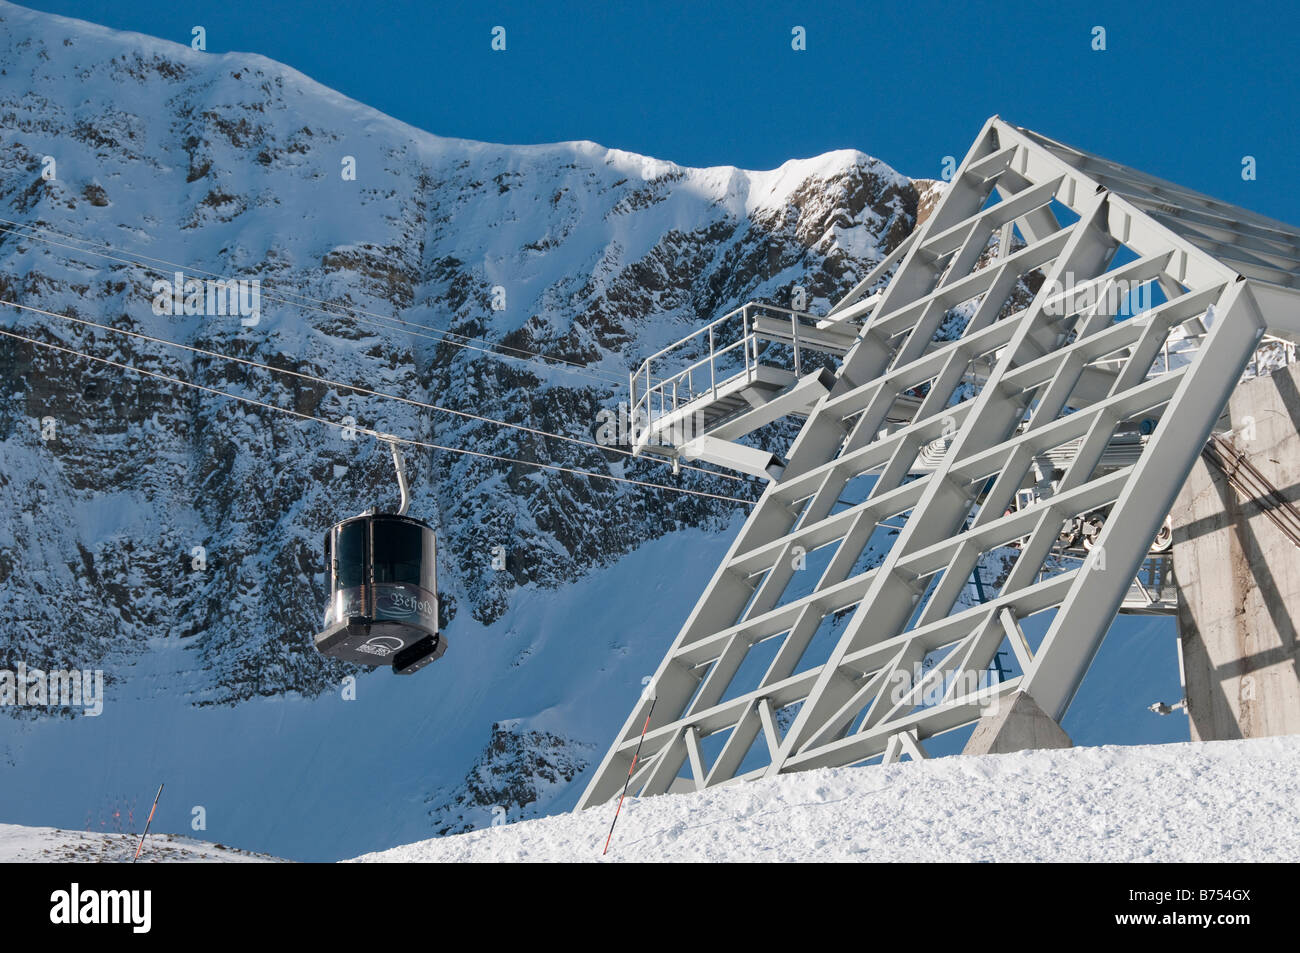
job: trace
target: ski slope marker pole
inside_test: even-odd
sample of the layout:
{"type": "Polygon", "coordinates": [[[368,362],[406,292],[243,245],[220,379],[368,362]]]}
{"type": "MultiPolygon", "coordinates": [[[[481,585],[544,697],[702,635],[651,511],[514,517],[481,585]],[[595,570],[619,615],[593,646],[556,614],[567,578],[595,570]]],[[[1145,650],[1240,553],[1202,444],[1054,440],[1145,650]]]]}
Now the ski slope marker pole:
{"type": "Polygon", "coordinates": [[[157,804],[163,790],[164,785],[160,783],[159,789],[156,795],[147,820],[145,828],[134,856],[132,863],[135,863],[140,855],[143,845],[156,810],[157,804]]]}
{"type": "Polygon", "coordinates": [[[631,764],[622,794],[621,794],[602,855],[607,854],[619,813],[639,757],[640,752],[649,721],[654,709],[657,698],[652,696],[652,702],[646,717],[635,754],[631,764]]]}

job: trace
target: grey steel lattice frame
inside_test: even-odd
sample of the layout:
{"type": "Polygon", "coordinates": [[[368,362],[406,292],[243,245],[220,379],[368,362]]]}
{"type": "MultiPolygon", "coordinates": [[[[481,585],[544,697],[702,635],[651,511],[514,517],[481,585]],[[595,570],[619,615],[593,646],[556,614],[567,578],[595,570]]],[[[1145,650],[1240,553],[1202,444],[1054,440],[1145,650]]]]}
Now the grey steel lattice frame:
{"type": "MultiPolygon", "coordinates": [[[[695,788],[796,770],[926,755],[925,740],[975,721],[997,699],[1023,690],[1058,721],[1064,715],[1162,521],[1265,330],[1294,341],[1300,332],[1300,231],[1061,144],[993,118],[987,122],[928,220],[918,229],[826,396],[818,402],[789,452],[789,466],[758,502],[580,799],[579,810],[615,797],[625,782],[652,693],[658,698],[630,791],[645,796],[674,788],[684,763],[695,788]],[[1076,438],[1083,442],[1049,497],[1020,511],[1007,509],[1039,453],[1076,438]],[[1098,548],[1076,568],[1046,565],[1064,519],[1110,507],[1098,548]],[[1020,553],[1001,588],[983,604],[963,607],[957,600],[982,552],[1015,542],[1020,553]],[[1135,464],[1105,471],[1095,466],[1118,424],[1140,418],[1160,421],[1135,464]],[[1120,280],[1156,280],[1167,301],[1120,321],[1101,290],[1120,280]],[[1189,364],[1159,375],[1151,372],[1168,334],[1178,325],[1206,331],[1189,364]],[[727,693],[738,668],[755,644],[782,639],[757,689],[727,693]],[[812,592],[783,600],[796,570],[798,550],[835,547],[812,592]],[[1021,675],[959,695],[962,673],[983,671],[1008,642],[1021,675]],[[800,657],[828,616],[852,611],[826,663],[800,668],[800,657]],[[879,566],[852,572],[879,523],[905,520],[879,566]],[[891,403],[917,386],[929,387],[910,425],[882,431],[891,403]],[[908,480],[909,467],[921,447],[946,434],[952,442],[936,470],[908,480]],[[953,403],[971,360],[991,354],[994,368],[979,392],[953,403]],[[1009,314],[1008,298],[1021,276],[1037,269],[1048,278],[1025,309],[1009,314]],[[974,298],[973,315],[957,340],[934,340],[951,308],[974,298]],[[835,510],[849,481],[871,472],[878,476],[864,501],[835,510]],[[1036,648],[1019,624],[1027,615],[1055,611],[1036,648]],[[926,690],[950,681],[940,702],[917,707],[926,690]],[[947,651],[919,681],[900,675],[947,651]],[[706,759],[702,741],[726,732],[718,755],[706,759]],[[792,723],[782,732],[776,712],[801,701],[792,723]],[[1111,266],[1121,243],[1137,256],[1129,264],[1111,266]],[[753,745],[763,766],[739,770],[753,745]],[[1025,247],[1012,248],[1013,228],[1025,247]]],[[[832,310],[860,308],[881,275],[873,273],[832,310]]]]}

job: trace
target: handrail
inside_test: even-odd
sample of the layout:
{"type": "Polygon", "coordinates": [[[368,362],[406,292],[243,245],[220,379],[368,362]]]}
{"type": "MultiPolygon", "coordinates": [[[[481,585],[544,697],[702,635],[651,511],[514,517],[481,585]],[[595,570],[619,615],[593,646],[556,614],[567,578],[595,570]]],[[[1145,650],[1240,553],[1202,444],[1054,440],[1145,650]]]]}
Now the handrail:
{"type": "Polygon", "coordinates": [[[694,332],[652,354],[643,360],[642,367],[655,359],[677,348],[696,337],[712,329],[736,315],[741,313],[750,306],[750,302],[716,319],[694,332]]]}
{"type": "MultiPolygon", "coordinates": [[[[801,324],[808,326],[802,333],[817,330],[820,316],[764,302],[748,302],[650,355],[629,375],[630,405],[634,418],[649,423],[708,393],[716,397],[720,380],[719,360],[738,353],[741,358],[736,367],[736,374],[755,374],[760,361],[760,342],[785,344],[792,348],[795,374],[802,374],[804,346],[801,339],[801,324]],[[663,364],[666,357],[687,348],[702,345],[706,348],[704,356],[663,376],[655,375],[655,363],[663,364]],[[776,334],[759,331],[755,319],[761,315],[789,317],[789,341],[776,334]],[[737,339],[719,346],[720,328],[739,319],[737,339]],[[709,367],[707,385],[696,388],[696,373],[702,373],[705,364],[709,367]],[[657,393],[657,409],[654,398],[657,393]]],[[[727,374],[720,379],[724,381],[736,375],[727,374]]]]}

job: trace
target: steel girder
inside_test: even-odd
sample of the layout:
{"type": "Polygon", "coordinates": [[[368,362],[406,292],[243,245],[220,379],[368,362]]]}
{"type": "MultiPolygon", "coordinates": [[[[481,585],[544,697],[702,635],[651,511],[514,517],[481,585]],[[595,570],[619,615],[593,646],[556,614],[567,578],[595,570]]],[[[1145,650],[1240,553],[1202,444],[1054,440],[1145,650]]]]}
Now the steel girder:
{"type": "Polygon", "coordinates": [[[1294,339],[1300,323],[1294,280],[1300,273],[1300,231],[1038,136],[994,117],[986,123],[930,217],[908,240],[883,291],[872,295],[889,259],[832,309],[867,315],[862,333],[790,448],[788,466],[757,503],[584,792],[578,810],[616,797],[627,779],[652,696],[656,701],[629,790],[643,796],[798,770],[926,755],[925,740],[971,723],[1012,692],[1025,691],[1056,720],[1064,715],[1160,526],[1266,328],[1294,339]],[[1053,546],[1067,518],[1108,513],[1091,555],[1072,566],[1052,556],[1053,546]],[[1012,505],[1043,453],[1074,440],[1073,460],[1049,478],[1050,492],[1028,507],[1012,505]],[[1134,464],[1098,466],[1114,431],[1137,420],[1155,428],[1134,464]],[[981,603],[964,594],[982,555],[1017,553],[981,603]],[[1186,365],[1154,373],[1155,360],[1174,333],[1200,340],[1186,365]],[[886,417],[901,397],[923,395],[908,423],[890,428],[886,417]],[[932,469],[914,473],[916,455],[942,437],[948,447],[932,469]],[[1000,649],[1016,660],[1010,676],[995,682],[984,675],[1000,649]],[[1145,284],[1159,289],[1160,300],[1138,309],[1126,293],[1145,284]],[[1038,286],[1028,307],[1013,308],[1012,292],[1027,283],[1038,286]],[[991,368],[976,387],[967,372],[977,360],[991,368]],[[953,333],[954,308],[970,318],[953,333]]]}

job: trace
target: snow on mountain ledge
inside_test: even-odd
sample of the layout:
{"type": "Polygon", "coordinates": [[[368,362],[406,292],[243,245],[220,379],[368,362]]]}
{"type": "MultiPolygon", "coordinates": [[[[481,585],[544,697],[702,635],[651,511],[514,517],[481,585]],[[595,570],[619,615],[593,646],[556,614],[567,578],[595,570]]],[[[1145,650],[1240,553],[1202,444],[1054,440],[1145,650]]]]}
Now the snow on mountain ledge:
{"type": "Polygon", "coordinates": [[[498,862],[649,861],[702,862],[915,861],[1296,862],[1300,853],[1300,735],[1242,741],[1070,749],[902,763],[883,767],[824,769],[688,794],[625,801],[609,855],[600,856],[613,812],[612,806],[420,842],[356,858],[361,862],[498,862]]]}

